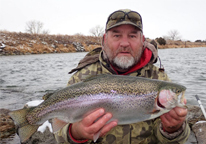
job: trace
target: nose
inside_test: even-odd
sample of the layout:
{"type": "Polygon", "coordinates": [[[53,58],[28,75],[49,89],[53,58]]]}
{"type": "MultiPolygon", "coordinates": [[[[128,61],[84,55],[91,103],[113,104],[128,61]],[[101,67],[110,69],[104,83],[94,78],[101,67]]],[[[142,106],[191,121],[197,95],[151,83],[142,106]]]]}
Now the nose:
{"type": "Polygon", "coordinates": [[[123,37],[121,40],[120,45],[122,47],[128,47],[129,45],[129,41],[127,37],[123,37]]]}

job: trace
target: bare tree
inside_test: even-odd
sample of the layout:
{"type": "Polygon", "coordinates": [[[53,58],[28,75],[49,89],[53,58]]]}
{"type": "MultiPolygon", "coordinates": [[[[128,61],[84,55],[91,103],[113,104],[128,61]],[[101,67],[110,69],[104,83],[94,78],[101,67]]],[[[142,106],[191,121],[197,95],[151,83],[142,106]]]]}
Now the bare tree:
{"type": "Polygon", "coordinates": [[[172,40],[177,40],[181,38],[181,36],[180,36],[178,31],[176,30],[172,30],[168,32],[168,38],[172,40]]]}
{"type": "Polygon", "coordinates": [[[26,24],[26,30],[25,28],[26,32],[27,32],[31,34],[42,34],[40,33],[44,34],[48,34],[49,32],[49,30],[43,30],[43,26],[44,24],[42,22],[33,20],[34,21],[28,21],[26,24]]]}
{"type": "Polygon", "coordinates": [[[75,33],[74,36],[85,36],[81,33],[75,33]]]}
{"type": "Polygon", "coordinates": [[[51,32],[47,29],[48,30],[43,30],[42,33],[43,34],[47,35],[48,34],[51,32]]]}
{"type": "Polygon", "coordinates": [[[89,32],[94,36],[96,37],[100,37],[103,36],[104,32],[104,28],[99,25],[96,26],[92,28],[91,28],[89,32]]]}

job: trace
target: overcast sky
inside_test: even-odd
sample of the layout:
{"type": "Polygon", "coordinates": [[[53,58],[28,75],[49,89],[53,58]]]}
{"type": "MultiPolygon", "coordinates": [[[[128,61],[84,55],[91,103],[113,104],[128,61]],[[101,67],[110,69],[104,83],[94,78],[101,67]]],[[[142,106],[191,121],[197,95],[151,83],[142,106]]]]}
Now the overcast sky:
{"type": "Polygon", "coordinates": [[[97,25],[104,27],[107,19],[108,15],[114,11],[120,9],[128,8],[136,11],[140,13],[142,17],[143,21],[143,27],[144,35],[149,38],[153,39],[157,37],[161,37],[167,35],[170,30],[177,30],[180,34],[182,40],[189,40],[194,41],[198,39],[202,40],[206,40],[206,0],[123,0],[55,0],[0,0],[0,30],[5,30],[13,32],[25,32],[26,23],[32,20],[41,21],[44,25],[43,29],[49,30],[51,34],[63,34],[72,35],[78,33],[89,35],[89,30],[97,25]]]}

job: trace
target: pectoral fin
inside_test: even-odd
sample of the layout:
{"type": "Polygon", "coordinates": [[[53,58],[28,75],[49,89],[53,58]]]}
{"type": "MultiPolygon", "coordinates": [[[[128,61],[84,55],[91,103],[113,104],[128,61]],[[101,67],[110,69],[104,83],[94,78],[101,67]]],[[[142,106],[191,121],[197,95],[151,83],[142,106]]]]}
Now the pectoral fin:
{"type": "Polygon", "coordinates": [[[52,120],[52,128],[54,133],[61,129],[62,128],[67,124],[65,121],[55,118],[53,119],[52,120]]]}
{"type": "Polygon", "coordinates": [[[95,142],[96,142],[100,135],[101,131],[102,130],[98,131],[95,135],[94,133],[93,140],[95,142]]]}

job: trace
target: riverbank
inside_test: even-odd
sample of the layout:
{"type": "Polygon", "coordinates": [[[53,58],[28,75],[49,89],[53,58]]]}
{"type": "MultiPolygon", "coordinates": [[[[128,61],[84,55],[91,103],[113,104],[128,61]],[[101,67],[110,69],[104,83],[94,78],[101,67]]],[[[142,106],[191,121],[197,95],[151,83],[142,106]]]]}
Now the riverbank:
{"type": "MultiPolygon", "coordinates": [[[[101,46],[101,37],[99,37],[78,35],[69,36],[71,35],[55,35],[33,34],[23,33],[19,32],[19,33],[14,32],[0,31],[0,55],[18,55],[35,54],[56,53],[82,52],[84,51],[88,52],[95,48],[101,46]]],[[[161,45],[157,44],[159,49],[172,48],[178,48],[199,47],[206,47],[206,43],[200,42],[179,41],[175,41],[167,40],[167,44],[165,45],[161,45]]],[[[152,41],[149,39],[147,39],[147,41],[152,41]]]]}
{"type": "Polygon", "coordinates": [[[167,40],[167,44],[165,45],[158,45],[159,50],[160,49],[175,48],[187,48],[202,47],[206,47],[206,43],[204,42],[197,42],[183,41],[179,40],[177,41],[167,40]]]}
{"type": "Polygon", "coordinates": [[[77,52],[90,51],[95,48],[100,46],[101,44],[101,39],[98,37],[87,36],[79,35],[75,35],[71,36],[67,35],[54,35],[34,34],[10,32],[8,32],[0,31],[0,55],[16,55],[35,54],[56,53],[62,53],[77,52]]]}

